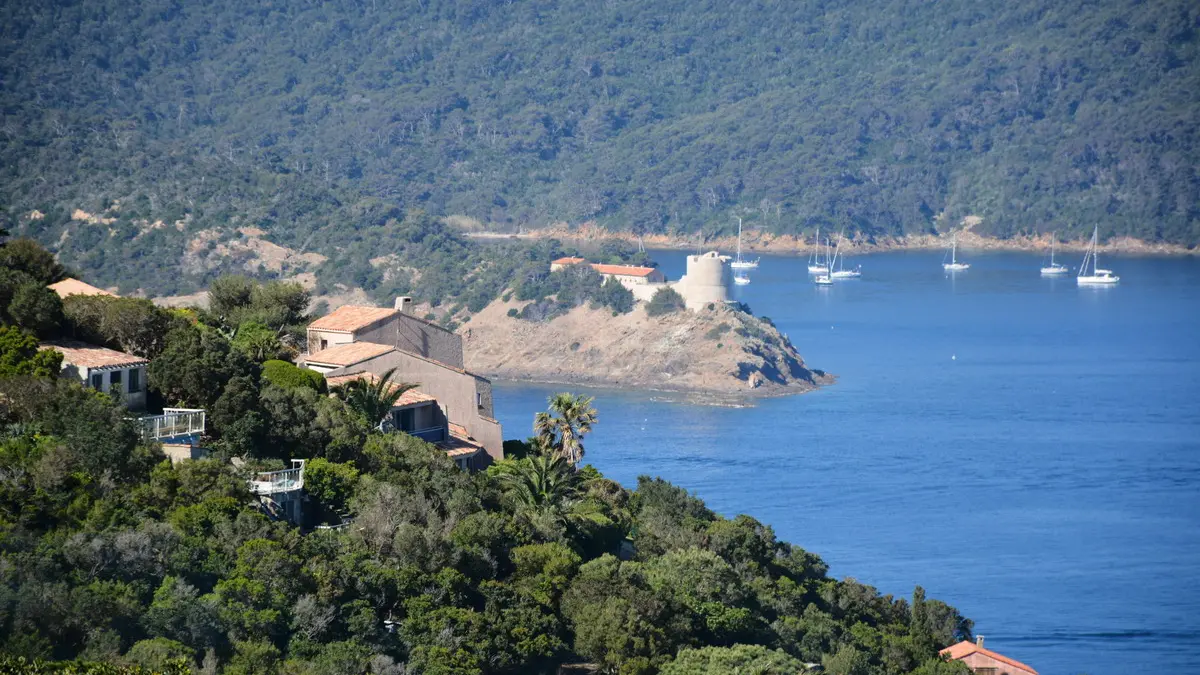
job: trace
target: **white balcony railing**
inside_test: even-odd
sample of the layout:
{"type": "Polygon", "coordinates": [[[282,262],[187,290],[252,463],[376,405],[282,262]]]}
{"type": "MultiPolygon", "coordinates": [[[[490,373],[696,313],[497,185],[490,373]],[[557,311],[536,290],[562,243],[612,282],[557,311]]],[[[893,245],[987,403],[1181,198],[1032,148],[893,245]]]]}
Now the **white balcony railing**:
{"type": "Polygon", "coordinates": [[[205,433],[206,413],[204,409],[185,409],[167,408],[162,415],[142,417],[140,421],[144,436],[149,440],[158,440],[180,436],[205,433]]]}
{"type": "Polygon", "coordinates": [[[305,460],[292,460],[293,468],[280,471],[257,473],[250,482],[250,488],[253,493],[259,495],[273,495],[284,492],[289,492],[302,489],[304,484],[303,475],[305,460]]]}

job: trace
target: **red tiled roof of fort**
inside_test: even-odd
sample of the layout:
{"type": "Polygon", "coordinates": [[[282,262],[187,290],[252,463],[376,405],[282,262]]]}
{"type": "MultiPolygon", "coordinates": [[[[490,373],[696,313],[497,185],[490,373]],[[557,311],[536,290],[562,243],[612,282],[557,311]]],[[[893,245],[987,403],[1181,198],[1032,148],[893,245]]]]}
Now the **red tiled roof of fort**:
{"type": "Polygon", "coordinates": [[[65,298],[71,295],[102,296],[118,297],[117,295],[109,291],[98,288],[74,278],[68,278],[47,286],[62,298],[65,298]]]}
{"type": "MultiPolygon", "coordinates": [[[[422,392],[416,388],[407,390],[394,405],[394,407],[401,407],[420,403],[435,402],[435,398],[422,392]]],[[[330,387],[338,386],[357,379],[365,379],[372,383],[377,382],[379,378],[373,373],[361,372],[352,374],[338,375],[326,378],[326,383],[330,387]]],[[[399,385],[393,380],[389,385],[389,391],[399,385]]]]}
{"type": "Polygon", "coordinates": [[[345,305],[338,308],[330,314],[320,318],[310,324],[309,328],[329,331],[344,332],[353,332],[377,322],[390,316],[398,314],[398,310],[393,309],[350,305],[345,305]]]}
{"type": "Polygon", "coordinates": [[[644,277],[648,276],[656,271],[655,268],[623,265],[597,264],[592,264],[592,267],[598,272],[602,274],[625,276],[644,277]]]}
{"type": "Polygon", "coordinates": [[[148,360],[143,358],[103,347],[75,341],[60,340],[43,342],[39,346],[44,349],[52,349],[63,354],[64,362],[78,367],[93,368],[124,367],[147,364],[148,360]]]}
{"type": "Polygon", "coordinates": [[[1037,675],[1037,671],[1025,664],[983,647],[971,641],[962,641],[939,652],[952,660],[958,660],[975,653],[979,653],[994,659],[1025,670],[1033,675],[1037,675]]]}
{"type": "Polygon", "coordinates": [[[569,257],[563,257],[552,261],[552,264],[565,265],[569,265],[581,263],[585,261],[585,258],[575,257],[569,257]]]}
{"type": "Polygon", "coordinates": [[[394,350],[392,346],[368,342],[354,342],[328,348],[309,355],[304,360],[304,362],[338,366],[350,366],[394,350]]]}

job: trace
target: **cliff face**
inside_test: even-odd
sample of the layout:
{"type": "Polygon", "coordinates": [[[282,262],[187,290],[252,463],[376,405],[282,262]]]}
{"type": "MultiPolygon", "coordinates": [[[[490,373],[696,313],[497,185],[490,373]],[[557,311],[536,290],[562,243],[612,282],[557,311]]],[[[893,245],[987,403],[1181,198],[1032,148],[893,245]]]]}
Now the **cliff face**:
{"type": "Polygon", "coordinates": [[[770,323],[722,305],[696,312],[684,311],[651,318],[640,303],[631,313],[613,316],[610,310],[581,307],[548,322],[532,322],[507,316],[509,308],[520,308],[524,303],[495,301],[461,327],[468,370],[501,379],[685,392],[723,397],[769,396],[803,392],[833,381],[832,375],[808,367],[789,341],[770,323]]]}

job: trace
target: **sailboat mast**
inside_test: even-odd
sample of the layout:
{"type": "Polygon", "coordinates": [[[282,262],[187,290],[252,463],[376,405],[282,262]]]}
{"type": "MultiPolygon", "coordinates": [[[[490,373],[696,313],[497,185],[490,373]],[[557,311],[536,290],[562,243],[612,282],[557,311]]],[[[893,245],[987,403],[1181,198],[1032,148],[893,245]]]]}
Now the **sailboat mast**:
{"type": "Polygon", "coordinates": [[[1098,268],[1098,224],[1094,228],[1092,244],[1092,249],[1093,276],[1098,268]]]}
{"type": "Polygon", "coordinates": [[[741,217],[737,217],[739,224],[737,244],[737,254],[736,258],[738,262],[742,262],[742,251],[741,247],[742,227],[743,220],[741,217]]]}

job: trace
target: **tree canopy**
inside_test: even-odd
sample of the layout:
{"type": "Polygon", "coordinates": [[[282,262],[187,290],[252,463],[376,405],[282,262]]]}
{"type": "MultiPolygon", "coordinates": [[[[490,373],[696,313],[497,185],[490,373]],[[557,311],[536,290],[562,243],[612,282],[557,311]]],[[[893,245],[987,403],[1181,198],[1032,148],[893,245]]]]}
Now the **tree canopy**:
{"type": "Polygon", "coordinates": [[[729,231],[736,213],[752,228],[787,233],[844,227],[867,238],[949,228],[971,215],[982,217],[976,231],[997,236],[1053,231],[1076,238],[1098,223],[1103,236],[1126,235],[1187,245],[1200,244],[1200,176],[1196,174],[1199,7],[1184,0],[1089,2],[857,2],[834,6],[813,0],[731,8],[720,2],[444,3],[330,2],[326,3],[65,1],[12,3],[0,16],[4,82],[0,150],[0,196],[9,230],[54,246],[64,261],[102,284],[168,293],[201,287],[225,271],[286,275],[304,264],[256,262],[250,231],[301,255],[324,254],[318,276],[363,287],[455,285],[460,267],[415,275],[421,254],[443,255],[462,245],[450,233],[406,217],[413,210],[452,218],[459,228],[510,231],[565,221],[637,232],[729,231]],[[415,254],[393,266],[370,262],[404,252],[415,254]]]}

